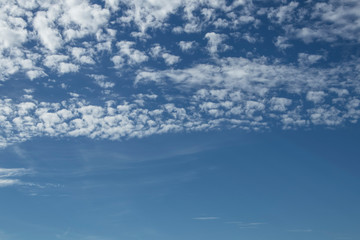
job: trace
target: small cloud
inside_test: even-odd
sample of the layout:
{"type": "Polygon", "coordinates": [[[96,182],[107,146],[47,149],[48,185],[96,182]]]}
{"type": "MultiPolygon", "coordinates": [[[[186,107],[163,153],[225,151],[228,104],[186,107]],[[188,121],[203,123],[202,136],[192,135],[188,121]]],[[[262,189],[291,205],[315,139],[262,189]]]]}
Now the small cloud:
{"type": "Polygon", "coordinates": [[[179,46],[183,52],[187,52],[193,49],[197,46],[197,43],[194,41],[180,41],[178,44],[179,46]]]}
{"type": "Polygon", "coordinates": [[[232,47],[228,45],[223,43],[228,37],[226,34],[219,34],[212,32],[210,32],[205,35],[205,39],[209,40],[208,41],[207,49],[209,52],[209,53],[213,55],[218,53],[219,52],[223,52],[232,48],[232,47]]]}
{"type": "Polygon", "coordinates": [[[236,225],[242,229],[250,229],[257,228],[258,226],[266,224],[267,223],[261,222],[244,222],[238,221],[235,221],[231,222],[226,222],[230,224],[234,224],[236,225]]]}
{"type": "Polygon", "coordinates": [[[34,172],[30,169],[20,168],[0,168],[0,188],[3,187],[7,187],[17,185],[28,185],[28,183],[23,182],[19,179],[17,178],[19,177],[33,173],[34,172]]]}
{"type": "Polygon", "coordinates": [[[218,217],[197,217],[193,218],[193,220],[216,220],[220,218],[218,217]]]}
{"type": "Polygon", "coordinates": [[[106,79],[107,77],[103,75],[91,74],[89,75],[87,75],[95,80],[95,85],[96,83],[99,87],[107,89],[105,88],[113,88],[115,85],[115,83],[108,81],[106,81],[106,79]]]}
{"type": "Polygon", "coordinates": [[[288,230],[288,232],[299,232],[308,233],[314,231],[311,229],[291,229],[293,230],[288,230]]]}
{"type": "Polygon", "coordinates": [[[0,188],[3,187],[7,187],[15,185],[20,185],[21,183],[22,182],[18,179],[0,179],[0,188]]]}
{"type": "Polygon", "coordinates": [[[150,53],[153,58],[159,58],[159,57],[163,59],[166,65],[171,66],[169,65],[173,65],[180,61],[180,57],[174,55],[169,53],[168,52],[167,50],[158,44],[156,44],[150,49],[150,53]]]}
{"type": "Polygon", "coordinates": [[[21,176],[32,173],[32,170],[23,168],[0,168],[0,179],[3,178],[18,176],[21,176]]]}

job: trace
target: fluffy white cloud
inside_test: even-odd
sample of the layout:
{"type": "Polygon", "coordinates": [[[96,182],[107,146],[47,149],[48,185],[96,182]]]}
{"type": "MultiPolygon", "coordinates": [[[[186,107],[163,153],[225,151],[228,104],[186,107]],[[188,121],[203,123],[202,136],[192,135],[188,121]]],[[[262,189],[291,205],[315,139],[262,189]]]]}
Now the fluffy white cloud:
{"type": "Polygon", "coordinates": [[[79,70],[79,66],[75,65],[76,64],[62,62],[59,64],[58,71],[59,73],[64,74],[64,73],[77,72],[79,70]]]}
{"type": "Polygon", "coordinates": [[[316,41],[322,41],[333,42],[339,39],[343,39],[353,41],[358,43],[360,34],[358,30],[360,26],[360,3],[356,0],[331,0],[322,2],[312,1],[307,1],[303,7],[299,6],[298,2],[293,1],[287,4],[282,5],[276,8],[271,8],[268,12],[268,17],[274,22],[281,25],[287,33],[289,38],[297,38],[302,40],[306,43],[310,43],[316,41]]]}
{"type": "Polygon", "coordinates": [[[155,44],[155,46],[150,49],[150,53],[152,57],[157,58],[161,57],[164,61],[165,61],[166,65],[173,65],[180,61],[180,57],[174,55],[170,53],[164,48],[159,45],[160,44],[155,44]]]}
{"type": "Polygon", "coordinates": [[[304,65],[311,65],[316,63],[322,59],[325,58],[321,55],[313,54],[299,53],[298,56],[298,60],[299,64],[304,65]]]}
{"type": "Polygon", "coordinates": [[[114,56],[112,60],[116,67],[120,68],[121,67],[126,63],[130,65],[138,64],[144,62],[148,60],[148,56],[145,53],[134,48],[135,42],[127,41],[121,41],[116,44],[119,50],[118,55],[114,56]]]}
{"type": "Polygon", "coordinates": [[[218,52],[222,52],[231,49],[231,46],[224,44],[223,42],[228,38],[227,35],[223,34],[219,34],[212,32],[205,34],[205,37],[208,41],[208,46],[207,48],[211,55],[212,54],[217,54],[218,52]]]}
{"type": "Polygon", "coordinates": [[[197,45],[195,41],[180,41],[178,44],[182,51],[186,52],[191,50],[197,46],[195,45],[197,45]]]}
{"type": "Polygon", "coordinates": [[[89,76],[94,79],[96,84],[102,88],[106,88],[105,89],[109,88],[113,88],[115,85],[115,83],[108,81],[106,81],[106,79],[107,77],[103,75],[90,74],[89,76]]]}
{"type": "Polygon", "coordinates": [[[58,9],[54,7],[54,10],[50,12],[41,11],[37,12],[36,16],[35,16],[33,24],[36,31],[43,45],[48,49],[53,52],[54,52],[58,49],[63,46],[63,41],[62,37],[60,33],[56,27],[54,18],[58,17],[59,13],[57,13],[58,9]]]}
{"type": "Polygon", "coordinates": [[[66,0],[64,3],[64,14],[60,17],[59,22],[65,28],[64,33],[66,40],[71,40],[77,38],[81,38],[85,36],[90,34],[94,34],[107,24],[110,16],[110,12],[108,9],[104,9],[99,5],[95,4],[91,4],[85,0],[66,0]]]}
{"type": "Polygon", "coordinates": [[[298,7],[299,3],[294,1],[292,1],[287,5],[281,6],[278,8],[272,8],[269,10],[268,17],[274,21],[275,21],[280,24],[281,24],[285,21],[292,21],[294,16],[294,10],[298,7]]]}
{"type": "Polygon", "coordinates": [[[309,101],[311,101],[315,103],[320,103],[325,100],[324,99],[326,95],[327,94],[323,91],[309,91],[306,96],[306,99],[309,101]]]}
{"type": "MultiPolygon", "coordinates": [[[[307,1],[300,4],[295,1],[275,1],[270,8],[262,1],[239,0],[235,1],[217,0],[160,0],[107,0],[100,2],[85,0],[67,0],[51,1],[39,0],[19,1],[3,0],[0,4],[0,29],[3,33],[0,37],[0,81],[11,79],[12,74],[25,88],[52,87],[61,98],[44,101],[37,100],[39,92],[8,93],[13,99],[3,96],[0,100],[0,145],[5,146],[14,142],[24,141],[36,136],[84,136],[92,138],[118,139],[151,135],[174,131],[194,131],[224,127],[236,127],[248,130],[257,130],[278,126],[285,129],[316,125],[340,125],[347,121],[356,122],[360,116],[360,107],[359,61],[357,56],[349,51],[347,60],[329,59],[334,53],[331,48],[342,48],[342,42],[355,49],[359,43],[360,4],[354,0],[307,1]],[[83,76],[93,78],[88,84],[83,80],[84,88],[78,91],[73,83],[83,76]],[[129,94],[121,95],[117,92],[120,88],[119,74],[126,79],[123,90],[129,88],[129,94]],[[313,42],[323,41],[325,50],[317,48],[313,42]],[[169,36],[170,42],[159,38],[173,33],[185,35],[169,36]],[[97,99],[96,103],[86,102],[88,96],[90,100],[97,99]],[[45,76],[50,77],[44,81],[36,80],[45,76]],[[65,73],[79,74],[73,78],[65,73]],[[305,42],[298,49],[299,40],[305,42]],[[174,16],[178,21],[169,21],[174,16]]],[[[11,84],[4,81],[4,94],[11,84]]]]}

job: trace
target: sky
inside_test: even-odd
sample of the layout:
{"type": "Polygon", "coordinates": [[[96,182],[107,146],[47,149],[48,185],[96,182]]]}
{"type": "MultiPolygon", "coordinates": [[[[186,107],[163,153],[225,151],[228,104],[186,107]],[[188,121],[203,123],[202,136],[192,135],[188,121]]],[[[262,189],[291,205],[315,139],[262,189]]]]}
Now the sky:
{"type": "Polygon", "coordinates": [[[358,160],[360,135],[360,2],[356,0],[292,1],[280,0],[0,0],[0,240],[45,239],[86,240],[163,240],[176,239],[313,240],[360,240],[360,164],[358,160]]]}

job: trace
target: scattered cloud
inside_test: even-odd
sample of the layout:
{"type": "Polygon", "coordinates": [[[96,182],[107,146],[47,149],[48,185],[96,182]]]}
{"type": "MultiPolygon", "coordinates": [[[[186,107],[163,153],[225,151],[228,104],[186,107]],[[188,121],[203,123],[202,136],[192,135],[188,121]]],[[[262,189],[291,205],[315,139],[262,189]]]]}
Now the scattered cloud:
{"type": "Polygon", "coordinates": [[[231,46],[228,45],[223,43],[228,37],[227,35],[223,34],[219,34],[212,32],[208,32],[210,33],[206,33],[205,37],[208,41],[208,45],[207,48],[210,54],[217,54],[218,52],[222,52],[231,49],[231,46]]]}
{"type": "Polygon", "coordinates": [[[236,221],[232,222],[226,222],[229,224],[234,224],[238,226],[239,228],[244,229],[253,229],[257,228],[262,225],[266,224],[267,223],[259,222],[247,222],[236,221]]]}
{"type": "Polygon", "coordinates": [[[193,49],[197,46],[197,43],[194,41],[181,41],[177,44],[179,44],[179,46],[183,52],[187,52],[193,49]]]}
{"type": "Polygon", "coordinates": [[[294,232],[305,233],[309,233],[314,231],[311,229],[294,229],[292,230],[288,230],[288,232],[294,232]]]}
{"type": "Polygon", "coordinates": [[[196,217],[192,219],[195,220],[206,220],[204,221],[209,220],[217,220],[221,218],[217,217],[196,217]]]}
{"type": "Polygon", "coordinates": [[[8,187],[18,185],[29,185],[30,183],[25,182],[21,181],[19,177],[21,177],[25,175],[28,175],[33,173],[33,171],[29,169],[19,168],[0,168],[0,187],[8,187]]]}
{"type": "Polygon", "coordinates": [[[167,1],[137,0],[107,0],[98,4],[87,0],[47,2],[37,0],[31,1],[15,1],[5,0],[0,2],[0,28],[4,33],[0,38],[0,87],[9,94],[0,98],[0,147],[42,136],[61,137],[76,137],[81,136],[114,140],[180,131],[197,131],[224,128],[238,128],[248,131],[260,131],[278,127],[284,129],[310,128],[317,126],[333,127],[357,122],[360,116],[359,58],[350,49],[358,47],[359,32],[360,4],[356,0],[337,1],[331,0],[320,2],[276,1],[268,5],[261,1],[210,1],[181,0],[167,1]],[[27,89],[34,89],[34,92],[21,92],[21,97],[11,89],[15,80],[27,89]],[[53,90],[45,99],[38,90],[39,86],[53,90]],[[147,99],[146,95],[157,95],[147,99]],[[92,81],[83,81],[90,77],[92,81]]]}

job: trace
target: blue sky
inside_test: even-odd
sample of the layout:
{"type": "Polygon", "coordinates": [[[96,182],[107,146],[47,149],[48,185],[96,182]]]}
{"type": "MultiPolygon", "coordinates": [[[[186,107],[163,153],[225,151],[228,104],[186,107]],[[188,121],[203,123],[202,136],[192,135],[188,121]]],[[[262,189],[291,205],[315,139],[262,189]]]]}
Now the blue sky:
{"type": "Polygon", "coordinates": [[[122,239],[249,239],[296,239],[359,239],[359,157],[360,79],[360,3],[355,0],[302,1],[218,0],[105,0],[101,1],[81,0],[2,0],[0,7],[0,240],[35,239],[103,240],[122,239]]]}

